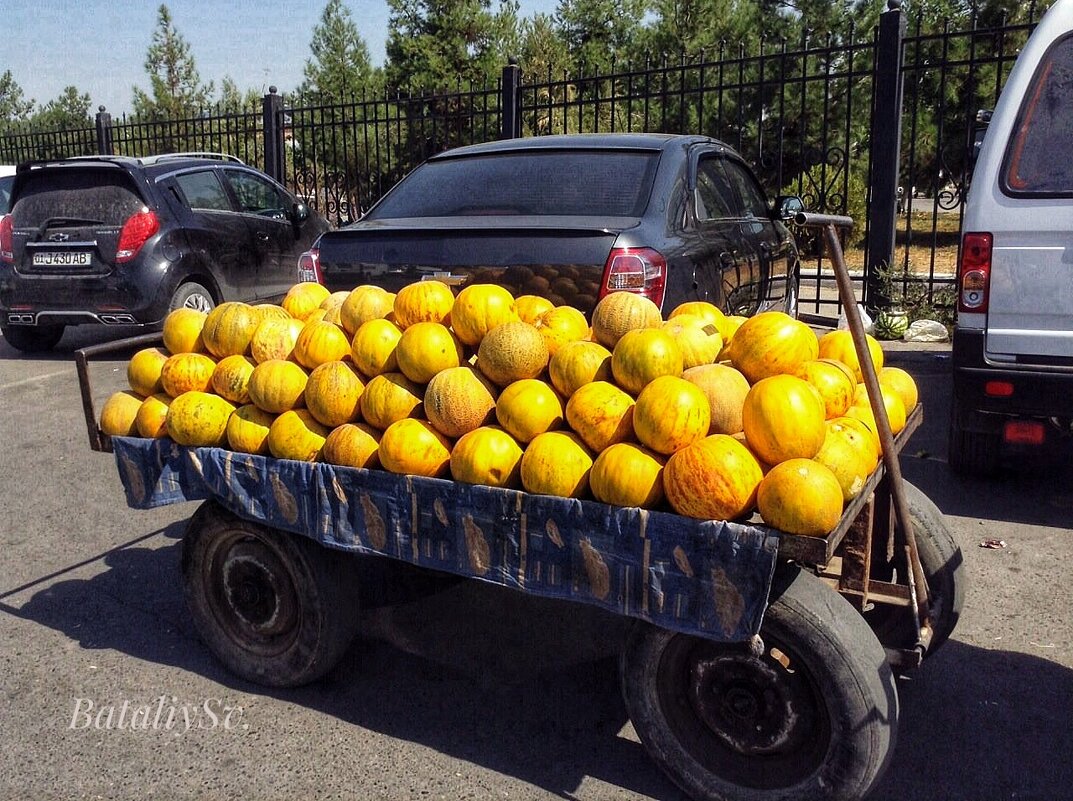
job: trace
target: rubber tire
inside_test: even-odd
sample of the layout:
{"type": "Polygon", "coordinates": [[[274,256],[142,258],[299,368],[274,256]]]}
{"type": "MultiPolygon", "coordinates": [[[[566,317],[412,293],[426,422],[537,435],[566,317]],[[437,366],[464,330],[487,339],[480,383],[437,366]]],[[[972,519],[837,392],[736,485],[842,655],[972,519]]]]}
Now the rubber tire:
{"type": "MultiPolygon", "coordinates": [[[[767,650],[763,659],[750,654],[746,645],[713,643],[642,623],[635,624],[622,656],[621,671],[625,703],[637,734],[657,765],[695,801],[802,801],[809,799],[844,801],[862,798],[884,773],[894,749],[899,708],[894,677],[881,645],[858,613],[838,593],[812,574],[787,564],[778,570],[761,632],[767,650]],[[806,727],[798,751],[810,750],[810,743],[821,743],[816,754],[804,754],[805,765],[794,778],[782,778],[771,756],[741,754],[716,740],[709,725],[698,738],[672,723],[671,716],[698,715],[687,694],[688,674],[681,688],[660,691],[661,684],[672,684],[664,667],[665,656],[702,642],[702,648],[733,656],[743,666],[758,665],[779,674],[782,684],[806,683],[823,726],[806,727]],[[734,763],[720,774],[698,760],[696,753],[711,759],[713,741],[721,758],[734,763]],[[787,655],[794,671],[786,669],[772,646],[787,655]],[[734,771],[757,781],[728,777],[734,771]]],[[[719,697],[729,709],[730,692],[701,697],[719,697]]],[[[801,704],[786,707],[802,719],[801,704]]]]}
{"type": "Polygon", "coordinates": [[[211,292],[202,285],[192,281],[181,284],[176,290],[169,304],[169,312],[184,307],[206,312],[210,311],[217,304],[211,292]]]}
{"type": "Polygon", "coordinates": [[[184,595],[198,634],[211,651],[233,674],[258,684],[275,687],[295,687],[315,681],[332,670],[355,637],[359,615],[355,556],[329,549],[301,535],[284,532],[237,517],[212,501],[205,501],[190,520],[182,542],[181,567],[184,595]],[[236,605],[235,597],[252,583],[241,584],[240,571],[252,564],[258,569],[257,578],[268,577],[293,598],[292,613],[288,616],[277,592],[253,595],[255,599],[270,598],[268,622],[289,617],[293,619],[280,635],[265,636],[264,628],[250,623],[236,605]],[[227,576],[234,582],[228,592],[227,576]],[[235,558],[246,552],[246,559],[235,558]]]}
{"type": "MultiPolygon", "coordinates": [[[[944,644],[957,626],[964,604],[967,581],[963,555],[941,512],[928,496],[911,483],[902,481],[923,571],[928,582],[931,622],[933,633],[925,658],[930,657],[944,644]]],[[[915,646],[916,634],[907,608],[878,605],[864,615],[882,644],[896,648],[908,648],[915,646]]]]}
{"type": "Polygon", "coordinates": [[[999,432],[967,428],[965,424],[966,413],[954,398],[951,402],[951,415],[948,442],[948,464],[953,472],[960,475],[986,477],[995,475],[998,471],[1000,463],[1001,439],[999,432]]]}
{"type": "Polygon", "coordinates": [[[46,325],[42,326],[5,326],[1,329],[4,340],[15,349],[25,353],[37,353],[50,351],[58,344],[62,337],[65,329],[65,325],[46,325]]]}

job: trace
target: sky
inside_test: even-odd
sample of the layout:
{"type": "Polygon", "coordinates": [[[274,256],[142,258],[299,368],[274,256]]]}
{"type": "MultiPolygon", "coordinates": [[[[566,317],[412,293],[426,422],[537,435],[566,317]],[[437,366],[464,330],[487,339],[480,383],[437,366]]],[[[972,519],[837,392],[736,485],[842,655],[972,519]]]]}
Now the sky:
{"type": "MultiPolygon", "coordinates": [[[[0,0],[0,74],[9,70],[26,97],[42,105],[59,96],[68,84],[91,96],[91,114],[102,105],[115,116],[130,112],[134,85],[149,91],[149,80],[143,64],[156,24],[160,0],[0,0]]],[[[305,61],[311,57],[311,38],[327,0],[165,0],[176,28],[187,42],[203,83],[214,82],[218,91],[223,78],[230,76],[242,91],[252,88],[265,93],[273,84],[281,92],[293,91],[301,82],[305,61]]],[[[344,0],[376,66],[383,63],[389,8],[384,0],[344,0]]],[[[558,0],[520,0],[520,17],[553,12],[558,0]]]]}

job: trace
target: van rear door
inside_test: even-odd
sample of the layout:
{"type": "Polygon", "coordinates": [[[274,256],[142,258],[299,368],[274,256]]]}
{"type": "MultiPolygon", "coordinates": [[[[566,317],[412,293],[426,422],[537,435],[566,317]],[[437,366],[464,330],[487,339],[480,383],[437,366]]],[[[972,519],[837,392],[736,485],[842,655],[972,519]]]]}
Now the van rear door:
{"type": "Polygon", "coordinates": [[[994,235],[987,320],[986,350],[989,357],[1025,363],[1073,364],[1073,101],[1073,33],[1066,33],[1045,50],[1021,99],[1005,148],[986,228],[969,228],[973,223],[966,219],[966,230],[988,230],[994,235]]]}

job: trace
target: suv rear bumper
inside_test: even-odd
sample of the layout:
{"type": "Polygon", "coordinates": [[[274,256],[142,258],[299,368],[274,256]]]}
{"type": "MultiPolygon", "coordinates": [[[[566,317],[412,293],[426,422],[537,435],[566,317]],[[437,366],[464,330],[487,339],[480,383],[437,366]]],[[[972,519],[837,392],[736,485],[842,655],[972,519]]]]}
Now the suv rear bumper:
{"type": "Polygon", "coordinates": [[[952,355],[954,396],[962,410],[990,414],[1014,417],[1067,418],[1073,416],[1073,370],[1052,369],[1030,366],[1014,365],[1006,366],[987,361],[984,350],[985,332],[981,330],[954,329],[952,355]],[[1003,382],[1013,389],[1002,394],[987,393],[987,382],[1003,382]]]}

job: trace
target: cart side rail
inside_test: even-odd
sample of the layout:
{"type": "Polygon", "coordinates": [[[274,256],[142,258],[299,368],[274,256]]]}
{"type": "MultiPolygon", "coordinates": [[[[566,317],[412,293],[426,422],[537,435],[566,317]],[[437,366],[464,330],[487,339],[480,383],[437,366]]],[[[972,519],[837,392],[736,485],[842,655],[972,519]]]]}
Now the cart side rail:
{"type": "Polygon", "coordinates": [[[127,351],[133,348],[152,347],[162,344],[163,336],[161,332],[155,332],[95,345],[80,349],[75,352],[75,361],[82,403],[90,446],[92,450],[100,452],[113,452],[111,437],[100,429],[98,416],[94,405],[89,362],[91,358],[127,351]]]}

